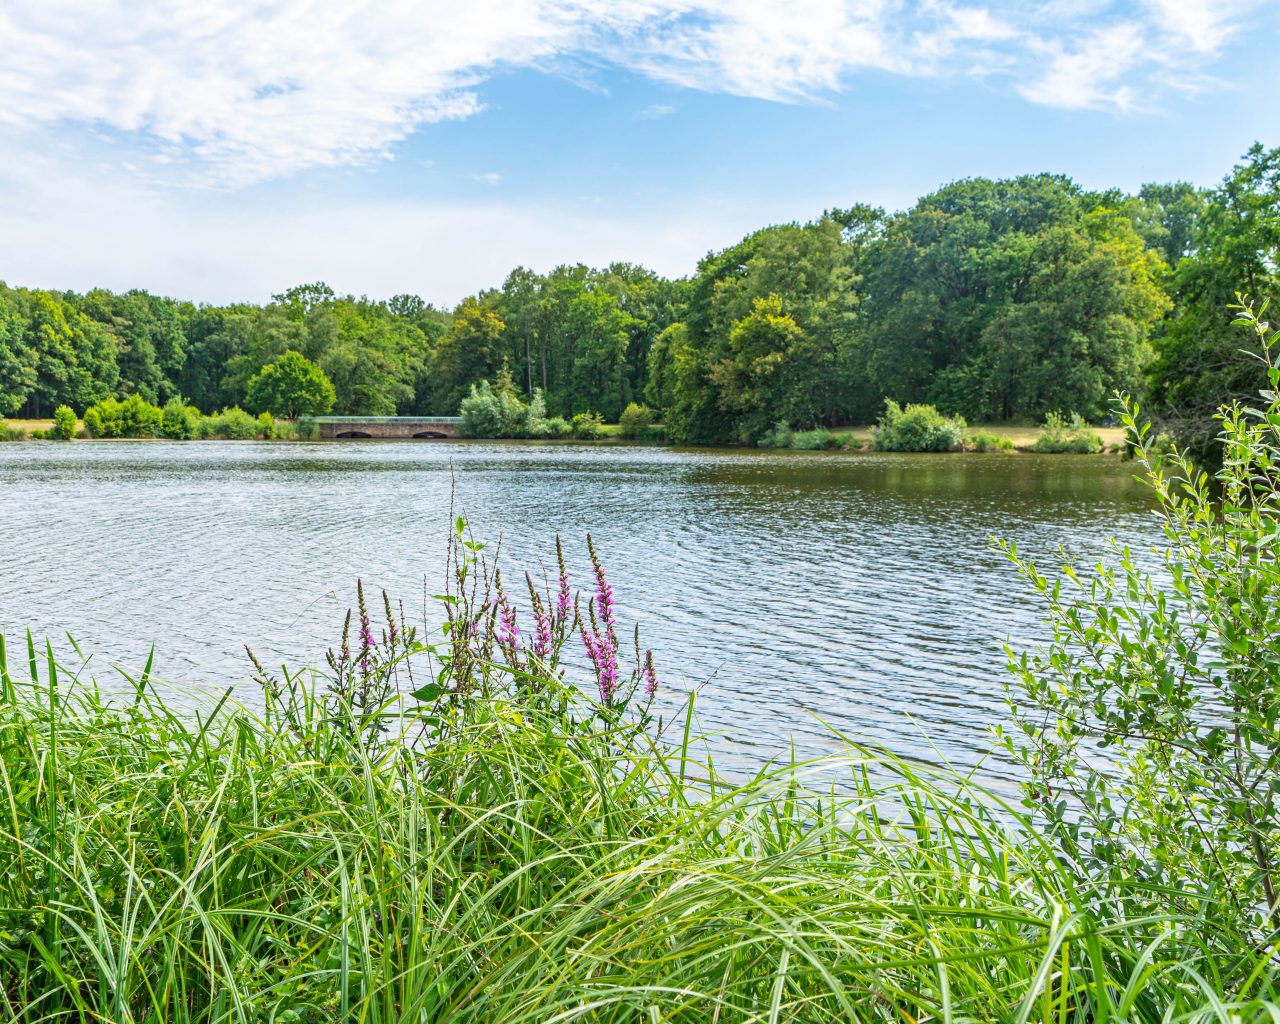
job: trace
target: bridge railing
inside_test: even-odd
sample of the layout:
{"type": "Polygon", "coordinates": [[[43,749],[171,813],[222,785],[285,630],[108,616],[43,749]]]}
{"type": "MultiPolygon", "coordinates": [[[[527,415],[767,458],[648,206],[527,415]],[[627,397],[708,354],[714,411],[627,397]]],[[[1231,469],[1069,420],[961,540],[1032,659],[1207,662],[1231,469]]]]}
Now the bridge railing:
{"type": "Polygon", "coordinates": [[[437,416],[424,415],[420,416],[299,416],[299,423],[336,424],[386,424],[409,423],[437,423],[460,424],[463,417],[451,416],[437,416]]]}

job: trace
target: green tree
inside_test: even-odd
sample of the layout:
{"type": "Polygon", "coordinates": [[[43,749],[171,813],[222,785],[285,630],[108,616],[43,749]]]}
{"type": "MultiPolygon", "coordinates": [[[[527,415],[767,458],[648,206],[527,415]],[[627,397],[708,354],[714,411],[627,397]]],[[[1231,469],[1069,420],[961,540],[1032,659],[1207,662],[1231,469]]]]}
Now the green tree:
{"type": "Polygon", "coordinates": [[[1155,340],[1156,356],[1150,371],[1150,398],[1162,426],[1200,457],[1215,456],[1218,430],[1215,414],[1222,405],[1251,395],[1257,360],[1241,350],[1230,312],[1237,293],[1258,298],[1280,297],[1280,147],[1268,151],[1256,144],[1208,197],[1193,251],[1179,262],[1173,274],[1172,290],[1176,306],[1171,320],[1155,340]]]}
{"type": "Polygon", "coordinates": [[[20,309],[9,300],[0,285],[0,417],[15,415],[25,406],[38,381],[38,357],[36,351],[27,342],[25,336],[25,321],[20,309]]]}
{"type": "Polygon", "coordinates": [[[301,415],[320,415],[332,409],[335,401],[335,389],[321,368],[296,351],[288,350],[277,359],[263,367],[248,383],[246,394],[251,409],[260,412],[267,412],[293,419],[301,415]]]}

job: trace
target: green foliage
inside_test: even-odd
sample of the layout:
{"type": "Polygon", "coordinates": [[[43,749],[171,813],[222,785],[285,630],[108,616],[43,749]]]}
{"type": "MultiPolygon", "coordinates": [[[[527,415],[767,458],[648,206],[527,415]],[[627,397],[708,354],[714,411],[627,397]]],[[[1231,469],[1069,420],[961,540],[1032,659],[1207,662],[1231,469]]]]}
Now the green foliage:
{"type": "Polygon", "coordinates": [[[787,423],[779,422],[756,443],[761,447],[800,450],[815,450],[845,448],[845,442],[842,437],[823,428],[807,431],[792,431],[787,423]]]}
{"type": "Polygon", "coordinates": [[[632,402],[628,405],[619,418],[618,422],[622,436],[634,439],[654,422],[653,412],[649,407],[632,402]]]}
{"type": "Polygon", "coordinates": [[[1150,400],[1162,429],[1204,461],[1216,464],[1220,455],[1216,414],[1222,404],[1250,396],[1256,367],[1250,354],[1241,351],[1231,309],[1238,292],[1256,297],[1257,302],[1280,296],[1280,147],[1268,150],[1256,144],[1216,188],[1203,197],[1203,209],[1187,218],[1185,253],[1175,266],[1170,285],[1177,308],[1156,340],[1156,357],[1150,368],[1150,400]]]}
{"type": "Polygon", "coordinates": [[[1076,413],[1072,413],[1069,419],[1062,417],[1059,413],[1050,412],[1046,417],[1045,423],[1033,446],[1034,452],[1056,454],[1064,453],[1079,454],[1092,454],[1100,452],[1103,447],[1102,438],[1076,413]]]}
{"type": "Polygon", "coordinates": [[[186,440],[200,437],[201,413],[195,406],[189,405],[176,395],[166,403],[162,410],[160,432],[166,438],[186,440]]]}
{"type": "Polygon", "coordinates": [[[662,424],[649,424],[638,431],[636,436],[638,440],[649,442],[661,443],[666,442],[669,438],[666,426],[662,424]]]}
{"type": "Polygon", "coordinates": [[[547,421],[546,430],[546,436],[554,438],[562,438],[570,436],[574,427],[568,421],[561,417],[552,417],[547,421]]]}
{"type": "Polygon", "coordinates": [[[1007,741],[1030,772],[1027,798],[1067,860],[1085,872],[1107,913],[1177,913],[1207,933],[1239,935],[1239,951],[1271,948],[1280,932],[1280,705],[1277,699],[1280,634],[1280,351],[1275,333],[1247,309],[1242,321],[1253,328],[1265,354],[1268,380],[1261,409],[1232,404],[1219,414],[1224,465],[1213,482],[1182,453],[1160,456],[1136,406],[1126,402],[1124,420],[1137,459],[1154,493],[1167,545],[1160,555],[1159,574],[1125,548],[1090,573],[1069,565],[1053,580],[1005,544],[1005,550],[1049,607],[1054,635],[1049,647],[1012,659],[1019,684],[1009,695],[1019,729],[1007,741]]]}
{"type": "Polygon", "coordinates": [[[230,440],[251,440],[259,437],[261,429],[260,422],[250,414],[237,406],[233,406],[213,415],[205,416],[200,423],[200,437],[205,439],[214,438],[230,440]]]}
{"type": "Polygon", "coordinates": [[[296,351],[288,350],[272,362],[266,365],[247,382],[246,399],[250,408],[266,414],[274,413],[292,419],[302,416],[322,415],[332,410],[336,397],[334,387],[320,367],[296,351]]]}
{"type": "Polygon", "coordinates": [[[843,442],[840,436],[822,428],[809,431],[803,431],[794,433],[791,439],[790,448],[797,450],[820,450],[837,449],[843,447],[843,442]]]}
{"type": "Polygon", "coordinates": [[[163,411],[135,393],[120,401],[113,398],[108,398],[87,408],[83,417],[85,427],[92,438],[147,438],[161,436],[163,423],[163,411]]]}
{"type": "Polygon", "coordinates": [[[969,433],[964,442],[966,449],[981,453],[1008,451],[1014,450],[1013,440],[982,430],[976,430],[969,433]]]}
{"type": "Polygon", "coordinates": [[[267,411],[262,411],[257,418],[257,424],[258,436],[266,441],[277,437],[277,425],[275,420],[271,413],[267,411]]]}
{"type": "Polygon", "coordinates": [[[573,437],[580,440],[598,440],[602,435],[605,422],[602,416],[598,413],[589,411],[580,413],[574,415],[571,422],[571,432],[573,437]]]}
{"type": "Polygon", "coordinates": [[[3,417],[0,417],[0,441],[16,441],[23,440],[26,435],[23,429],[11,426],[3,417]]]}
{"type": "Polygon", "coordinates": [[[55,439],[67,441],[75,438],[77,427],[77,418],[74,410],[67,406],[61,405],[54,411],[54,424],[51,433],[55,439]]]}
{"type": "MultiPolygon", "coordinates": [[[[347,626],[325,672],[257,672],[259,713],[226,698],[197,717],[167,702],[146,667],[123,700],[99,692],[82,664],[64,665],[32,642],[11,662],[0,639],[0,964],[10,1021],[161,1021],[179,1024],[352,1021],[536,1024],[553,1018],[595,1024],[658,1020],[674,1024],[899,1021],[1142,1024],[1273,1020],[1280,1010],[1269,948],[1255,948],[1233,920],[1146,910],[1138,884],[1100,904],[1097,887],[1041,835],[1040,822],[967,777],[859,749],[828,762],[771,764],[738,782],[721,776],[703,750],[690,702],[668,741],[638,690],[646,661],[640,660],[615,699],[597,702],[569,683],[560,660],[578,648],[576,616],[551,613],[550,646],[537,657],[505,640],[493,606],[515,621],[514,602],[461,523],[450,548],[441,640],[431,644],[384,600],[385,619],[358,588],[358,621],[378,619],[366,641],[347,626]]],[[[547,616],[555,599],[531,588],[531,601],[547,616]]]]}
{"type": "Polygon", "coordinates": [[[959,417],[951,418],[943,416],[933,405],[909,404],[904,408],[892,400],[888,400],[873,437],[872,448],[881,451],[918,452],[938,452],[955,450],[961,446],[965,435],[965,421],[959,417]]]}
{"type": "Polygon", "coordinates": [[[1086,193],[1063,176],[1036,175],[1001,181],[974,179],[954,183],[919,201],[913,209],[892,219],[883,238],[871,246],[866,257],[861,335],[868,370],[881,393],[952,408],[971,418],[991,421],[1038,416],[1064,404],[1096,417],[1102,414],[1114,389],[1139,386],[1152,330],[1170,303],[1163,289],[1164,262],[1144,242],[1115,196],[1086,193]]]}
{"type": "Polygon", "coordinates": [[[469,396],[461,402],[460,413],[462,420],[461,428],[464,436],[479,438],[502,438],[523,437],[527,435],[529,422],[528,407],[509,391],[495,391],[488,381],[482,381],[477,385],[472,385],[469,396]]]}

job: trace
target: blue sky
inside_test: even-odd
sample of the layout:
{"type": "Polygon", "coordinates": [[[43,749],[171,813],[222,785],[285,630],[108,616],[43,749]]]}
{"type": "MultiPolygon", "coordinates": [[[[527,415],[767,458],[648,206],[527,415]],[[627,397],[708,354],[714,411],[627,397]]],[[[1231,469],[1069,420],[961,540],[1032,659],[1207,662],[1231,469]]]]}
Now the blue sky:
{"type": "Polygon", "coordinates": [[[1280,112],[1270,57],[1280,36],[1280,5],[1272,0],[1173,0],[982,3],[918,0],[475,0],[463,7],[410,0],[238,0],[234,2],[31,0],[0,6],[0,280],[57,288],[141,287],[204,301],[260,300],[295,283],[323,278],[339,290],[383,296],[410,290],[444,306],[500,280],[511,267],[630,259],[671,275],[691,272],[700,256],[767,222],[812,218],[826,208],[864,201],[897,210],[949,180],[1047,170],[1068,174],[1086,186],[1135,188],[1148,179],[1215,183],[1253,141],[1280,145],[1280,112]]]}

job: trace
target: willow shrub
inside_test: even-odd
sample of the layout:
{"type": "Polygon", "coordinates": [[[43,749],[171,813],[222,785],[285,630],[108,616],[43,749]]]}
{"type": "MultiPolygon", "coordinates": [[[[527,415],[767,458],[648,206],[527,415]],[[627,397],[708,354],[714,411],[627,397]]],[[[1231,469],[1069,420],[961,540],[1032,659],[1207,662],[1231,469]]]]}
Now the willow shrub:
{"type": "Polygon", "coordinates": [[[1280,937],[1280,402],[1280,348],[1275,331],[1246,308],[1239,322],[1252,328],[1260,346],[1268,382],[1261,407],[1230,406],[1220,413],[1223,466],[1213,480],[1179,451],[1163,454],[1132,403],[1125,402],[1124,418],[1135,456],[1153,490],[1165,540],[1158,579],[1125,547],[1089,573],[1069,565],[1050,578],[1008,544],[1005,548],[1049,606],[1053,641],[1039,652],[1018,654],[1012,662],[1019,684],[1011,694],[1017,726],[1008,743],[1030,771],[1029,802],[1068,862],[1095,888],[1105,915],[1177,913],[1202,918],[1207,930],[1238,937],[1241,957],[1277,949],[1280,937]]]}
{"type": "Polygon", "coordinates": [[[1104,445],[1101,436],[1089,426],[1079,414],[1073,412],[1069,418],[1050,411],[1032,448],[1036,453],[1057,454],[1095,454],[1101,451],[1104,445]]]}
{"type": "Polygon", "coordinates": [[[1275,1020],[1270,962],[1227,927],[1207,929],[1204,907],[1130,915],[1122,893],[1101,913],[1096,891],[1019,810],[965,778],[856,749],[839,763],[771,765],[733,782],[700,755],[691,706],[664,716],[655,661],[617,621],[612,591],[597,557],[584,604],[565,572],[541,590],[526,576],[522,606],[460,520],[448,547],[443,632],[434,643],[387,600],[370,610],[362,591],[322,672],[257,671],[264,709],[255,714],[229,697],[189,714],[165,702],[146,670],[113,699],[29,640],[20,666],[0,649],[0,1007],[6,1020],[29,1022],[634,1022],[927,1021],[1090,1022],[1275,1020]]]}
{"type": "Polygon", "coordinates": [[[873,432],[872,448],[881,451],[916,452],[936,452],[958,450],[963,444],[966,426],[962,417],[946,417],[933,406],[924,404],[908,404],[905,408],[892,400],[886,400],[886,408],[873,432]]]}

